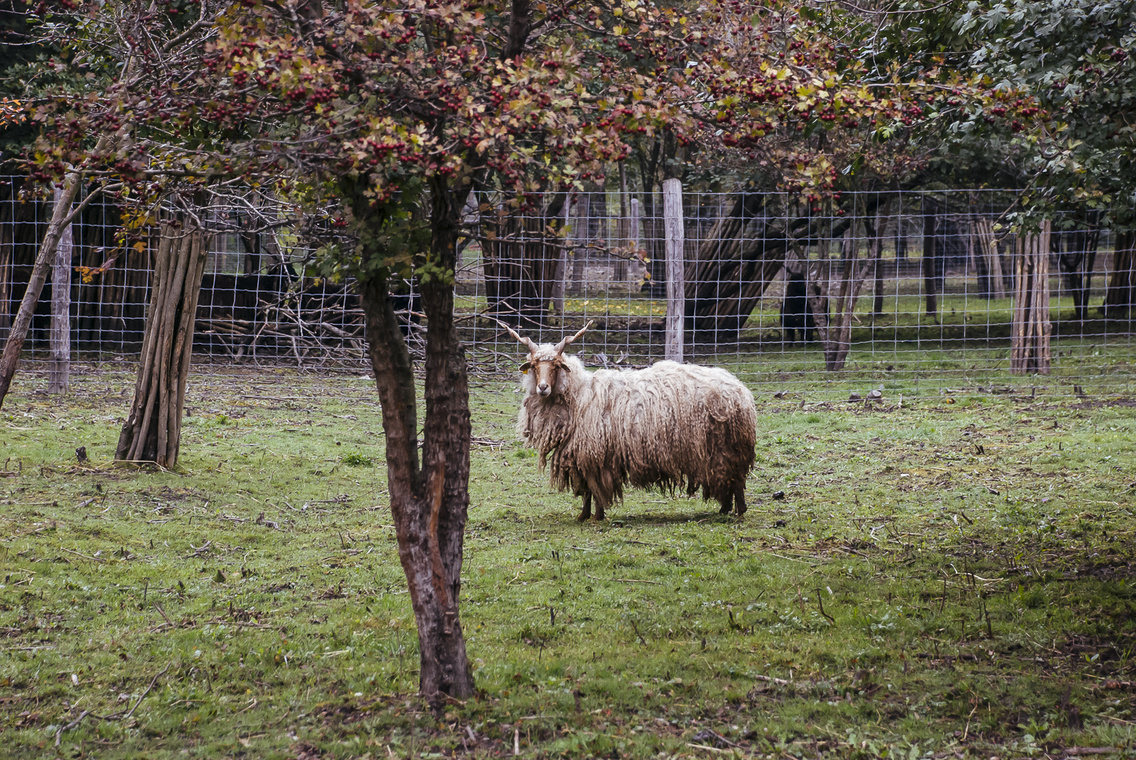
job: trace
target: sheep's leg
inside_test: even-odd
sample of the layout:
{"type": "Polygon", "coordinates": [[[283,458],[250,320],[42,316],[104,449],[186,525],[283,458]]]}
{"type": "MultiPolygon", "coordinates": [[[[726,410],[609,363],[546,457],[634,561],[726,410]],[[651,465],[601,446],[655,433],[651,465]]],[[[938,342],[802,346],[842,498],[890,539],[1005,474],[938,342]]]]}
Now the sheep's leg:
{"type": "MultiPolygon", "coordinates": [[[[577,518],[577,522],[583,522],[589,519],[591,516],[592,511],[591,504],[592,497],[590,492],[588,492],[583,495],[582,509],[577,518]]],[[[602,515],[602,506],[599,510],[599,514],[602,515]]]]}
{"type": "Polygon", "coordinates": [[[602,522],[605,518],[605,506],[602,500],[597,499],[596,514],[596,518],[597,522],[602,522]]]}
{"type": "Polygon", "coordinates": [[[745,500],[745,480],[743,479],[738,482],[735,486],[734,497],[734,503],[737,515],[740,516],[745,514],[747,507],[745,500]]]}

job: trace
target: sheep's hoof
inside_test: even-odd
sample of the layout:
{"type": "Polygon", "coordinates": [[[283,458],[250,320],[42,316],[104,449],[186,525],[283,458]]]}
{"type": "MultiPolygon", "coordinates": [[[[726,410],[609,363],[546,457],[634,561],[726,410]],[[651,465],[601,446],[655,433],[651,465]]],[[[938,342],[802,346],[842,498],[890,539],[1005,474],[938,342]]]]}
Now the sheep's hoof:
{"type": "Polygon", "coordinates": [[[584,522],[588,520],[591,516],[590,511],[582,511],[577,517],[577,522],[584,522]]]}

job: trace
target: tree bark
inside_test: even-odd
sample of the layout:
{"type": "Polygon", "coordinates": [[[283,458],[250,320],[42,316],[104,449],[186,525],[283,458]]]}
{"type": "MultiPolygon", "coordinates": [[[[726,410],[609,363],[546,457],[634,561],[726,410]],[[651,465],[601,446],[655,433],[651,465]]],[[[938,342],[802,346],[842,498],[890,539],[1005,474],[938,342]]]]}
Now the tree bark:
{"type": "Polygon", "coordinates": [[[693,342],[714,344],[738,342],[742,327],[766,288],[784,266],[787,241],[786,232],[771,225],[766,214],[767,195],[760,193],[743,193],[737,197],[729,213],[716,223],[693,259],[687,263],[685,277],[685,296],[686,328],[693,342]]]}
{"type": "MultiPolygon", "coordinates": [[[[426,316],[425,402],[426,408],[420,464],[417,434],[417,408],[411,359],[387,295],[386,279],[375,277],[358,284],[365,317],[367,345],[382,408],[390,498],[402,566],[406,576],[417,626],[420,650],[420,693],[437,707],[446,697],[465,699],[473,694],[474,685],[459,617],[463,540],[468,508],[469,457],[471,433],[466,359],[453,320],[453,287],[442,277],[420,282],[422,303],[426,316]]],[[[452,268],[456,254],[456,213],[444,188],[432,191],[434,225],[431,255],[442,268],[452,268]]]]}
{"type": "MultiPolygon", "coordinates": [[[[630,225],[626,165],[622,160],[619,164],[619,177],[620,185],[619,194],[620,216],[617,235],[617,246],[626,250],[630,250],[630,225]]],[[[614,263],[612,278],[613,282],[620,286],[625,285],[628,277],[628,259],[625,254],[617,257],[614,263]]]]}
{"type": "MultiPolygon", "coordinates": [[[[70,333],[71,279],[73,248],[72,225],[67,225],[63,230],[57,245],[52,275],[52,312],[50,330],[50,356],[48,393],[57,394],[66,394],[69,390],[70,358],[71,352],[70,333]]],[[[63,194],[62,188],[56,187],[53,194],[55,203],[60,204],[63,194]]]]}
{"type": "Polygon", "coordinates": [[[1014,295],[1010,370],[1012,374],[1049,374],[1051,364],[1050,341],[1052,326],[1050,318],[1049,278],[1050,222],[1046,219],[1038,233],[1019,235],[1016,245],[1014,295]]]}
{"type": "Polygon", "coordinates": [[[203,232],[190,221],[168,221],[162,223],[160,240],[134,397],[130,413],[121,431],[115,457],[119,461],[152,462],[167,469],[175,466],[179,455],[181,422],[191,358],[195,316],[207,251],[203,232]]]}

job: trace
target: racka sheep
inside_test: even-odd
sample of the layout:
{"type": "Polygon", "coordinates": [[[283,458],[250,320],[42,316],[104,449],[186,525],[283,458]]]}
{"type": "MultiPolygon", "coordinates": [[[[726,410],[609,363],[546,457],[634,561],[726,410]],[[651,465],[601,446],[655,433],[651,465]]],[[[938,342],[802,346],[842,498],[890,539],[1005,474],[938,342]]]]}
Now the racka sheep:
{"type": "Polygon", "coordinates": [[[624,483],[668,491],[681,489],[720,501],[722,513],[745,513],[745,482],[755,458],[756,412],[752,393],[727,370],[663,361],[643,370],[586,370],[577,357],[564,355],[563,350],[587,330],[592,323],[556,344],[537,344],[509,329],[510,334],[530,351],[522,366],[524,397],[517,424],[518,435],[540,452],[541,467],[549,465],[551,485],[584,497],[578,521],[589,519],[594,498],[596,520],[604,520],[606,508],[622,496],[624,483]]]}

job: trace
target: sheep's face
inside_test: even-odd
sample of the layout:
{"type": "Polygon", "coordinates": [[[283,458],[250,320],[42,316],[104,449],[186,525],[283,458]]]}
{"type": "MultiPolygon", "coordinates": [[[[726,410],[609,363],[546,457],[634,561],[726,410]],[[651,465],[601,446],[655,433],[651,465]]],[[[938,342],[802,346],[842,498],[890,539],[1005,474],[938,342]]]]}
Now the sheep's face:
{"type": "Polygon", "coordinates": [[[521,370],[532,378],[526,377],[525,384],[530,393],[535,392],[538,396],[547,397],[560,390],[560,375],[569,371],[564,359],[559,353],[547,352],[531,353],[527,361],[521,365],[521,370]]]}

